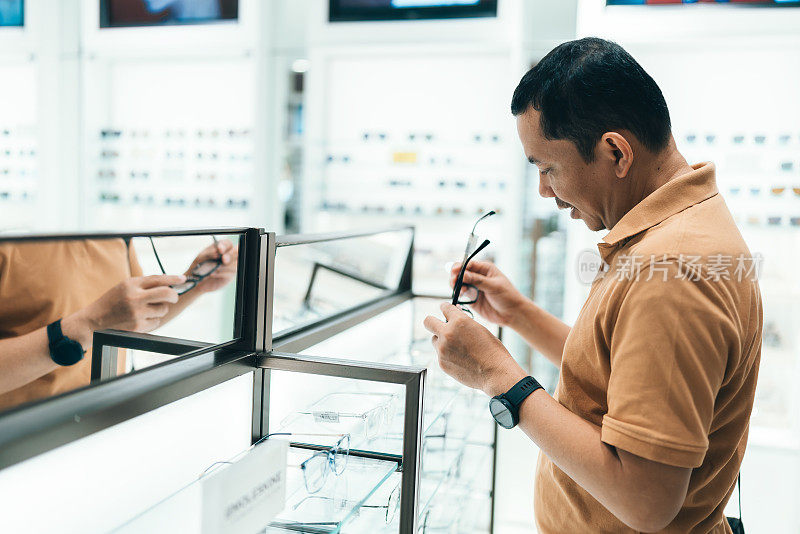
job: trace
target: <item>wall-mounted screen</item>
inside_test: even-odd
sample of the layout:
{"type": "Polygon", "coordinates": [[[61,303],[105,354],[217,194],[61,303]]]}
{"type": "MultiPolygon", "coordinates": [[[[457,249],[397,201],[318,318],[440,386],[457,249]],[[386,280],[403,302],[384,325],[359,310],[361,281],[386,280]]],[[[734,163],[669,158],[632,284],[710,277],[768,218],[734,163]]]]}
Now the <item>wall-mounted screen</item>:
{"type": "Polygon", "coordinates": [[[329,0],[329,20],[333,22],[346,21],[405,20],[480,17],[497,17],[497,0],[329,0]]]}
{"type": "Polygon", "coordinates": [[[24,25],[24,0],[0,0],[0,27],[20,27],[24,25]]]}
{"type": "Polygon", "coordinates": [[[760,6],[787,6],[800,7],[800,0],[607,0],[606,5],[663,5],[686,4],[726,4],[760,6]]]}
{"type": "Polygon", "coordinates": [[[239,0],[100,0],[100,26],[105,28],[112,27],[194,24],[199,24],[223,21],[234,21],[238,19],[238,8],[239,0]]]}

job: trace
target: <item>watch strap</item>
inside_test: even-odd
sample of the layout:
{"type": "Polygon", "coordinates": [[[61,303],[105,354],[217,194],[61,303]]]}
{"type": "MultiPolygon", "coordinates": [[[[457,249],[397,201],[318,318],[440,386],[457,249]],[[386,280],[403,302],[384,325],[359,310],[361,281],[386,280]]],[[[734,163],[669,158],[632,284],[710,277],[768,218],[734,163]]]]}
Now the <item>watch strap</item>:
{"type": "Polygon", "coordinates": [[[61,327],[61,318],[48,325],[46,329],[48,338],[48,343],[51,359],[59,365],[64,366],[74,365],[83,359],[85,351],[80,343],[65,336],[61,327]]]}
{"type": "Polygon", "coordinates": [[[61,326],[61,319],[47,325],[48,344],[51,355],[52,355],[58,342],[65,337],[63,334],[61,326]]]}
{"type": "Polygon", "coordinates": [[[530,376],[527,376],[514,385],[503,397],[511,403],[517,411],[523,401],[531,394],[535,391],[543,388],[536,379],[530,376]]]}

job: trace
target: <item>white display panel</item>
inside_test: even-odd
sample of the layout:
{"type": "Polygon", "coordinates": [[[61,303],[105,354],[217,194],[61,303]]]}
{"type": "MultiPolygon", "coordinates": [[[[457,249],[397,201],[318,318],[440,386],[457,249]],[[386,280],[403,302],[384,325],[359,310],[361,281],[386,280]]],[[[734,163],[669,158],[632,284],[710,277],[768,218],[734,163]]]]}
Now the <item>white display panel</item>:
{"type": "Polygon", "coordinates": [[[214,462],[230,458],[249,447],[251,438],[253,374],[246,374],[209,389],[8,468],[0,472],[0,497],[3,503],[3,512],[0,516],[0,532],[47,533],[53,532],[82,534],[109,531],[196,479],[214,462]]]}
{"type": "Polygon", "coordinates": [[[17,62],[0,62],[0,78],[14,83],[0,83],[0,223],[0,231],[13,230],[23,230],[35,226],[38,215],[35,209],[37,197],[41,192],[40,169],[40,140],[37,106],[37,64],[33,61],[17,62]]]}
{"type": "Polygon", "coordinates": [[[397,223],[416,224],[415,291],[441,294],[448,292],[446,262],[460,260],[473,222],[482,214],[494,209],[498,215],[482,224],[481,232],[492,240],[490,254],[509,265],[514,263],[513,243],[518,239],[522,158],[508,105],[514,85],[513,66],[507,54],[475,50],[469,54],[440,51],[425,54],[414,50],[387,49],[364,54],[338,50],[312,58],[311,99],[309,106],[308,150],[304,202],[306,226],[313,229],[380,226],[397,223]]]}
{"type": "Polygon", "coordinates": [[[87,197],[90,207],[86,213],[85,226],[95,228],[118,228],[122,220],[128,227],[249,225],[255,195],[254,176],[254,137],[255,67],[253,58],[239,58],[211,60],[160,61],[152,59],[130,60],[94,60],[87,67],[87,80],[93,80],[95,85],[85,89],[86,118],[85,129],[87,197]]]}

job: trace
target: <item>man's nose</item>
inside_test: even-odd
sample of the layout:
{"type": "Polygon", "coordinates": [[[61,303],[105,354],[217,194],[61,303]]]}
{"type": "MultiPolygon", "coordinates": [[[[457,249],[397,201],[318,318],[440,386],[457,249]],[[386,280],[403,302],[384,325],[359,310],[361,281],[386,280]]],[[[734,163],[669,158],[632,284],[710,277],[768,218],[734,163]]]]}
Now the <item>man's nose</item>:
{"type": "Polygon", "coordinates": [[[552,190],[546,177],[540,174],[539,181],[539,193],[541,197],[546,198],[553,198],[556,196],[553,190],[552,190]]]}

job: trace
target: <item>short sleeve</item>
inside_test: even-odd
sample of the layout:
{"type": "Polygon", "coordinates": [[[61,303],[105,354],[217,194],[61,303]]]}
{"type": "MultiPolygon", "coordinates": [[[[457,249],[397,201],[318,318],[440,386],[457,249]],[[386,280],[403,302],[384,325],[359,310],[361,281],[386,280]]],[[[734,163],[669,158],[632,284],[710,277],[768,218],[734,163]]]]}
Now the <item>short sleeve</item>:
{"type": "Polygon", "coordinates": [[[608,410],[602,421],[601,441],[647,459],[669,465],[691,468],[701,466],[708,447],[708,436],[714,412],[715,400],[725,374],[731,348],[737,335],[732,320],[726,311],[724,282],[691,279],[683,274],[677,262],[669,262],[654,273],[649,265],[629,285],[619,307],[610,337],[610,376],[607,394],[608,410]]]}

